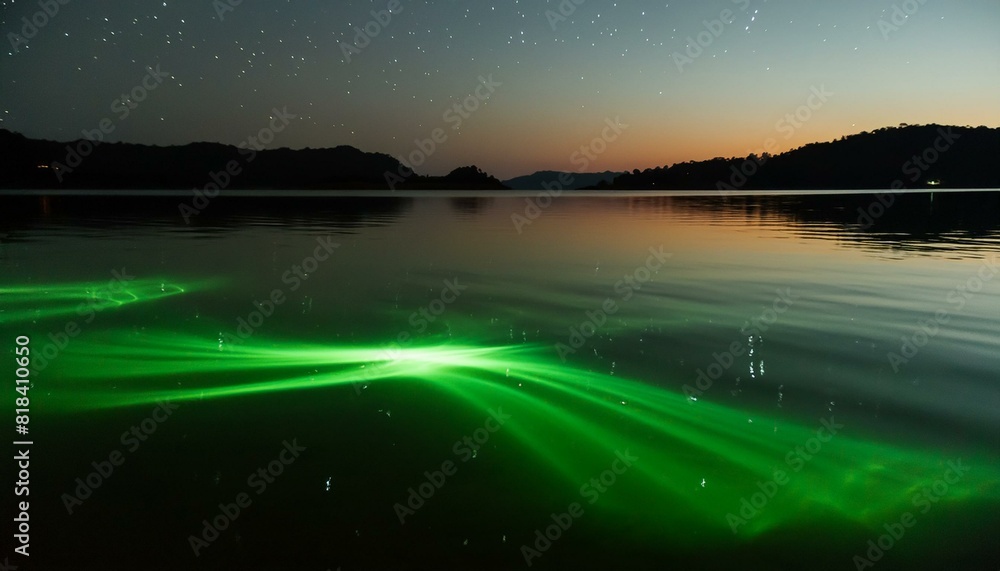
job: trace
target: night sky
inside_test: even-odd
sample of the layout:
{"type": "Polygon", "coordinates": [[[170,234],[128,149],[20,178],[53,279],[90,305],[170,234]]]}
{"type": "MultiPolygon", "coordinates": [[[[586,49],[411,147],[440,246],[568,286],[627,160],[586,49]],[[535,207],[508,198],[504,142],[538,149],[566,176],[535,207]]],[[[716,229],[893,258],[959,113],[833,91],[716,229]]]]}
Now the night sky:
{"type": "Polygon", "coordinates": [[[538,1],[474,2],[401,0],[343,1],[186,0],[182,1],[42,0],[59,7],[54,16],[45,15],[37,0],[0,1],[4,47],[0,72],[0,127],[35,137],[70,141],[109,117],[114,127],[105,140],[164,145],[203,141],[238,144],[268,125],[276,108],[297,116],[268,146],[298,148],[349,145],[406,159],[439,127],[446,135],[416,172],[438,175],[471,163],[503,179],[540,170],[629,170],[721,156],[745,156],[773,138],[780,150],[903,122],[1000,126],[1000,3],[996,0],[840,0],[582,1],[538,1]],[[617,119],[628,127],[583,165],[575,153],[617,119]],[[123,106],[122,98],[145,80],[154,89],[135,92],[146,99],[123,106]],[[156,66],[168,76],[160,84],[145,77],[156,66]],[[400,7],[377,25],[371,12],[400,7]],[[374,37],[359,37],[357,27],[367,27],[374,37]],[[45,25],[25,29],[23,17],[45,25]],[[720,20],[730,10],[732,24],[720,20]]]}

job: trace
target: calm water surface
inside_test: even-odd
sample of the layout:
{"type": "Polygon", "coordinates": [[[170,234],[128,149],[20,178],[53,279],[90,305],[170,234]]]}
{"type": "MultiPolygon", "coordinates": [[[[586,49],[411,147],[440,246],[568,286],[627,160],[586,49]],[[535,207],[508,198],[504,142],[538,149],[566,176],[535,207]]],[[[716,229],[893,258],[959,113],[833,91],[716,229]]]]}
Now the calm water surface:
{"type": "MultiPolygon", "coordinates": [[[[528,211],[525,197],[218,199],[186,224],[176,205],[189,198],[1,197],[0,230],[0,325],[10,378],[17,335],[31,336],[31,556],[24,569],[525,569],[828,569],[999,568],[1000,478],[1000,209],[996,193],[911,195],[872,211],[872,196],[684,197],[643,196],[563,198],[528,211]],[[858,207],[880,215],[860,221],[858,207]]],[[[8,519],[3,544],[16,532],[8,519]]]]}

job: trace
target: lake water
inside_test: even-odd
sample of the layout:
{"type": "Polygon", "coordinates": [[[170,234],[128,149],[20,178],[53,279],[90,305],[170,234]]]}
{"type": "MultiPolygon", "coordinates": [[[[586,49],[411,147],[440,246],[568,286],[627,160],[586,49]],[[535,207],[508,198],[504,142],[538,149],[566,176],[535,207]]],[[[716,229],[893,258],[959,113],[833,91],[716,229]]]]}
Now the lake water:
{"type": "MultiPolygon", "coordinates": [[[[144,199],[121,196],[0,196],[0,327],[9,380],[19,336],[31,337],[30,433],[12,436],[30,449],[30,560],[13,553],[15,526],[7,517],[3,554],[26,569],[855,569],[1000,568],[1000,201],[997,192],[889,196],[812,194],[767,196],[606,195],[540,201],[536,195],[267,198],[217,198],[185,221],[178,208],[189,194],[144,199]]],[[[16,460],[4,466],[6,514],[14,512],[16,460]]],[[[14,416],[14,396],[8,392],[6,418],[14,416]]]]}

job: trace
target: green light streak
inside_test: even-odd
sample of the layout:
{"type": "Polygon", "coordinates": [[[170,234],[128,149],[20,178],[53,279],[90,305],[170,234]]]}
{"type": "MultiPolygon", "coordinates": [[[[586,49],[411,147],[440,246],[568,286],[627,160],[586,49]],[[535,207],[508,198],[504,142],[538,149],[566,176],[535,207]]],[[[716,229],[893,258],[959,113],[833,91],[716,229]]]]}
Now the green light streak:
{"type": "Polygon", "coordinates": [[[181,285],[153,279],[132,279],[125,282],[82,282],[63,284],[44,284],[24,286],[0,287],[0,324],[7,323],[30,322],[54,318],[87,317],[105,310],[115,309],[134,304],[156,301],[191,291],[208,287],[209,282],[181,285]]]}
{"type": "MultiPolygon", "coordinates": [[[[824,521],[830,516],[875,530],[912,508],[911,497],[943,476],[946,460],[937,452],[911,445],[874,441],[846,426],[796,472],[786,461],[786,455],[815,437],[821,419],[808,423],[757,412],[749,413],[711,402],[692,402],[683,396],[637,381],[576,369],[554,362],[549,349],[526,346],[484,347],[450,344],[400,349],[396,360],[388,360],[382,346],[346,347],[276,342],[254,338],[236,346],[190,335],[155,333],[124,335],[108,332],[71,345],[56,364],[63,372],[49,405],[72,412],[151,404],[159,400],[201,401],[353,386],[357,383],[381,383],[391,390],[394,383],[417,383],[445,394],[460,405],[478,411],[500,406],[515,417],[502,430],[531,457],[565,480],[571,492],[605,466],[615,451],[628,449],[640,459],[613,494],[607,494],[591,509],[641,518],[652,529],[670,530],[693,525],[703,526],[705,539],[732,535],[724,516],[739,511],[741,500],[758,492],[757,482],[769,482],[777,468],[786,472],[790,481],[738,532],[744,539],[809,518],[824,521]]],[[[961,457],[975,469],[953,486],[942,502],[955,503],[1000,499],[1000,469],[994,457],[961,457]]],[[[358,398],[351,393],[330,393],[330,399],[358,398]]]]}

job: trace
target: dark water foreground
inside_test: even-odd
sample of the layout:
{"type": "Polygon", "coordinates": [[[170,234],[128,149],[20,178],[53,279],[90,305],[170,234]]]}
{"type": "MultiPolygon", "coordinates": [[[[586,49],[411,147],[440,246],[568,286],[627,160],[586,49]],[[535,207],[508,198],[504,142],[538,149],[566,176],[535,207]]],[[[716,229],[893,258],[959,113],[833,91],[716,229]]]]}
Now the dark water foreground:
{"type": "Polygon", "coordinates": [[[17,485],[17,460],[6,461],[3,556],[21,569],[910,569],[997,569],[1000,490],[1000,201],[992,192],[895,195],[696,196],[594,196],[543,202],[529,197],[218,198],[185,220],[179,209],[191,196],[0,197],[0,318],[9,390],[15,389],[18,336],[30,337],[29,432],[10,439],[30,438],[30,483],[17,485]],[[14,553],[16,501],[29,501],[30,559],[14,553]]]}

